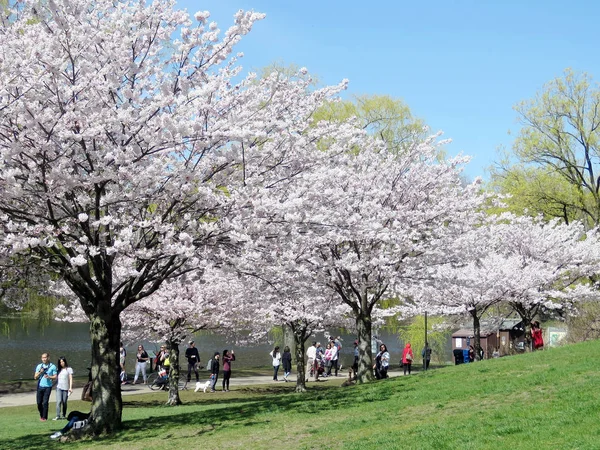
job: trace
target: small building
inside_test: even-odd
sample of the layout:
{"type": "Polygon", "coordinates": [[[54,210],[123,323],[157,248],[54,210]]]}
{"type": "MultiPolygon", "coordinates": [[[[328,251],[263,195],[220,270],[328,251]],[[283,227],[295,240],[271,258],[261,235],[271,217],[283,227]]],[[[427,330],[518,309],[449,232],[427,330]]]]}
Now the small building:
{"type": "MultiPolygon", "coordinates": [[[[525,340],[525,331],[521,320],[517,319],[500,319],[502,320],[491,322],[486,322],[482,321],[482,325],[480,335],[481,346],[484,352],[484,359],[492,358],[496,350],[498,356],[504,356],[521,352],[525,350],[524,344],[525,340]]],[[[470,345],[474,345],[474,333],[472,329],[466,328],[462,328],[452,334],[452,350],[459,349],[468,349],[470,345]]]]}
{"type": "Polygon", "coordinates": [[[498,346],[499,356],[504,356],[516,353],[523,352],[525,349],[525,330],[522,321],[518,319],[504,319],[498,326],[498,346]]]}
{"type": "MultiPolygon", "coordinates": [[[[474,345],[474,333],[472,329],[462,328],[452,334],[452,350],[468,350],[470,345],[474,345]]],[[[480,334],[480,344],[483,351],[483,358],[486,359],[491,358],[493,353],[497,347],[497,334],[488,330],[481,329],[480,334]]]]}

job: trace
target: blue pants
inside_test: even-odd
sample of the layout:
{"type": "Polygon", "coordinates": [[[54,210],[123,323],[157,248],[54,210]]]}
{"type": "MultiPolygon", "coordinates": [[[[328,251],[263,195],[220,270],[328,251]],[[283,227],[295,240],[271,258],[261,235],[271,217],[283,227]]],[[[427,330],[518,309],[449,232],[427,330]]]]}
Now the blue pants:
{"type": "Polygon", "coordinates": [[[56,391],[56,417],[66,417],[67,405],[68,394],[68,390],[64,390],[57,388],[56,391]],[[62,416],[61,413],[61,406],[62,408],[62,416]]]}
{"type": "Polygon", "coordinates": [[[279,366],[274,366],[273,369],[274,369],[273,374],[273,379],[274,381],[278,381],[277,374],[278,374],[279,366]]]}
{"type": "Polygon", "coordinates": [[[212,374],[211,390],[213,391],[217,390],[215,388],[218,378],[218,373],[214,374],[212,374]]]}
{"type": "Polygon", "coordinates": [[[48,418],[48,405],[51,392],[52,388],[50,387],[38,387],[37,392],[37,403],[38,409],[40,416],[43,420],[48,418]]]}
{"type": "Polygon", "coordinates": [[[62,434],[64,434],[71,430],[77,422],[83,422],[77,425],[80,428],[87,423],[87,419],[90,414],[82,414],[77,411],[73,411],[69,416],[69,421],[61,431],[62,434]]]}

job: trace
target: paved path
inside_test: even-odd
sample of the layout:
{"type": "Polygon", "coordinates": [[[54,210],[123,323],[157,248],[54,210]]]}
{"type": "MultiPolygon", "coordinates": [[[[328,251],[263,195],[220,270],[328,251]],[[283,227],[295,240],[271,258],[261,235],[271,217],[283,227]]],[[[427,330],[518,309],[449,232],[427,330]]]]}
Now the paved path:
{"type": "MultiPolygon", "coordinates": [[[[36,392],[25,392],[27,393],[7,394],[0,395],[0,407],[6,407],[32,405],[36,405],[36,392]]],[[[272,376],[249,376],[247,377],[231,378],[229,386],[233,389],[244,386],[261,384],[282,383],[282,376],[279,382],[272,381],[272,376]]],[[[147,385],[139,384],[133,385],[129,384],[122,386],[122,395],[126,396],[151,392],[147,385]]],[[[81,399],[82,392],[82,388],[75,388],[70,398],[77,400],[81,399]]],[[[340,377],[320,378],[324,381],[331,379],[342,381],[346,374],[340,373],[340,377]]],[[[393,377],[402,375],[401,371],[390,371],[388,376],[393,377]]],[[[55,389],[53,389],[50,399],[50,403],[55,402],[55,389]]],[[[296,377],[294,374],[289,377],[290,383],[296,383],[296,377]]],[[[189,384],[188,389],[195,390],[195,381],[189,384]]],[[[311,377],[308,384],[315,383],[311,377]]],[[[219,378],[217,383],[217,387],[221,386],[219,378]]],[[[204,394],[200,390],[198,394],[204,394]]]]}
{"type": "MultiPolygon", "coordinates": [[[[26,393],[6,394],[0,395],[0,407],[5,407],[29,405],[36,405],[36,392],[24,392],[26,393]]],[[[248,385],[274,383],[271,376],[256,376],[250,377],[231,378],[230,383],[230,387],[235,389],[236,387],[248,385]]],[[[149,389],[147,385],[141,384],[131,385],[133,384],[122,385],[122,396],[154,392],[149,389]]],[[[82,391],[83,387],[75,388],[70,398],[77,400],[81,399],[82,391]]],[[[56,400],[54,387],[50,399],[51,404],[56,400]]],[[[195,390],[195,381],[188,385],[188,389],[195,390]]],[[[296,376],[288,378],[296,383],[296,376]]],[[[217,385],[219,385],[221,380],[219,379],[217,385]]]]}

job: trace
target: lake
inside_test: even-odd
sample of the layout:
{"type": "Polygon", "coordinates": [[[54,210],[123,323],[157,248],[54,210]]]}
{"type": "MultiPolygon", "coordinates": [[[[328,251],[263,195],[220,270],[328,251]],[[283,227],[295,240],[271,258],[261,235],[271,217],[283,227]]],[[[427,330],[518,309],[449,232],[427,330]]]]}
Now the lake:
{"type": "MultiPolygon", "coordinates": [[[[8,333],[0,334],[0,351],[4,358],[5,368],[0,379],[5,380],[31,379],[42,353],[48,352],[51,360],[55,365],[60,355],[65,357],[77,376],[85,376],[91,360],[91,343],[88,323],[70,323],[53,321],[43,328],[35,321],[22,321],[18,319],[0,319],[8,324],[8,333]]],[[[194,338],[203,364],[217,351],[221,352],[225,349],[235,349],[236,359],[233,368],[269,367],[272,362],[268,353],[272,350],[272,346],[268,344],[238,347],[224,337],[216,334],[198,336],[194,338]]],[[[341,363],[347,367],[353,360],[353,343],[355,336],[346,334],[334,329],[330,334],[342,337],[341,363]]],[[[393,365],[397,364],[401,353],[400,343],[395,335],[381,333],[381,337],[386,344],[391,354],[393,365]]],[[[125,342],[128,355],[126,364],[128,373],[134,373],[134,358],[139,342],[125,342]]],[[[148,351],[157,351],[160,345],[156,343],[141,342],[148,351]]],[[[323,334],[319,334],[309,340],[308,346],[313,339],[325,344],[327,340],[323,334]]],[[[187,345],[181,345],[179,350],[183,353],[187,345]]],[[[185,360],[183,366],[187,370],[185,360]]]]}

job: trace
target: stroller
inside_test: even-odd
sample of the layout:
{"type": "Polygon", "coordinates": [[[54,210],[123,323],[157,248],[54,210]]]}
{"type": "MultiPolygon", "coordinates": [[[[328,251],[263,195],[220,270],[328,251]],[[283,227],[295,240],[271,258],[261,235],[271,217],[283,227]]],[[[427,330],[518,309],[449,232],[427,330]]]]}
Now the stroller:
{"type": "Polygon", "coordinates": [[[318,381],[319,377],[320,376],[324,374],[325,370],[325,363],[323,355],[319,352],[316,356],[314,364],[314,369],[315,381],[318,381]]]}

